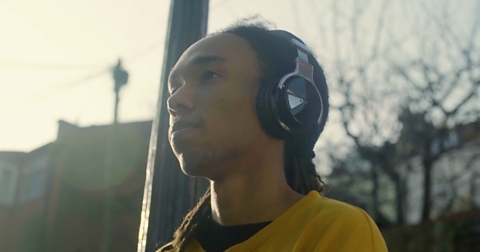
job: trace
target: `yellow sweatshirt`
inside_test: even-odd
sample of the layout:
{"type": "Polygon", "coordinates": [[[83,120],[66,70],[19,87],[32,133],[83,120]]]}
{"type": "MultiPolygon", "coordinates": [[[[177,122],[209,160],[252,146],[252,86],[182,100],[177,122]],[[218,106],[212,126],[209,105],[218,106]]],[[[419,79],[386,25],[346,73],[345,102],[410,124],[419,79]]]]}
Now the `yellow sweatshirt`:
{"type": "MultiPolygon", "coordinates": [[[[307,195],[268,225],[247,240],[229,248],[224,252],[386,252],[387,248],[382,236],[373,220],[361,209],[343,202],[323,197],[316,191],[311,191],[307,195]]],[[[198,241],[194,240],[187,249],[187,252],[205,252],[198,241]]]]}

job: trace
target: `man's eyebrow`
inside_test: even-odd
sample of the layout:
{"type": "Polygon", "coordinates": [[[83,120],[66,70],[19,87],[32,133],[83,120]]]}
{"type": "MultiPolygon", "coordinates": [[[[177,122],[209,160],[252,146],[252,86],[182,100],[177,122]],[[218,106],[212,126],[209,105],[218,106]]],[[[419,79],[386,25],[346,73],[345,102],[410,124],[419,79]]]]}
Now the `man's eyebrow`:
{"type": "Polygon", "coordinates": [[[227,60],[227,59],[221,56],[215,55],[204,55],[206,56],[201,56],[197,57],[192,60],[191,59],[191,64],[194,65],[204,64],[209,63],[215,61],[226,62],[227,60]]]}
{"type": "MultiPolygon", "coordinates": [[[[215,55],[207,55],[203,56],[200,56],[195,58],[189,62],[189,64],[194,65],[199,65],[217,61],[221,62],[225,62],[229,61],[225,58],[221,56],[215,55]]],[[[179,70],[175,69],[170,72],[169,79],[173,79],[177,77],[178,73],[178,71],[179,70]]]]}

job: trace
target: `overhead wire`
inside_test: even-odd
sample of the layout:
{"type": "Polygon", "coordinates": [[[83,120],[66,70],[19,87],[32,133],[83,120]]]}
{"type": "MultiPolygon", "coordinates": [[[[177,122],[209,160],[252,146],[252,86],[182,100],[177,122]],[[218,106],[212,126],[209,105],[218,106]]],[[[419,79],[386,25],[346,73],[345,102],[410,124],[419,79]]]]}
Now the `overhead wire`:
{"type": "MultiPolygon", "coordinates": [[[[0,106],[5,106],[12,105],[28,101],[31,103],[32,101],[37,102],[57,95],[79,86],[110,71],[112,67],[107,67],[79,79],[67,83],[63,83],[52,86],[30,94],[22,98],[1,102],[0,106]]],[[[96,66],[80,65],[56,64],[42,64],[26,62],[4,61],[0,61],[0,67],[17,68],[55,69],[59,69],[66,68],[70,69],[75,68],[91,68],[96,66]]],[[[126,61],[135,62],[144,57],[153,51],[161,48],[162,42],[165,38],[161,37],[145,49],[134,56],[126,58],[126,61]]],[[[226,0],[224,1],[218,1],[211,9],[212,11],[221,7],[233,1],[234,0],[226,0]]]]}
{"type": "Polygon", "coordinates": [[[109,68],[104,68],[99,71],[93,73],[71,82],[65,83],[63,82],[59,84],[37,91],[19,99],[13,100],[8,101],[0,103],[0,106],[4,106],[13,105],[24,102],[28,102],[31,103],[32,101],[37,102],[56,95],[74,88],[103,75],[104,74],[110,71],[111,67],[107,67],[109,68]]]}
{"type": "MultiPolygon", "coordinates": [[[[73,81],[66,83],[62,83],[40,90],[18,99],[1,102],[0,106],[5,106],[14,105],[25,102],[31,103],[34,102],[39,102],[58,95],[86,83],[111,71],[112,67],[105,67],[98,71],[73,81]]],[[[72,65],[62,64],[43,64],[23,62],[7,61],[0,61],[0,67],[23,68],[51,69],[74,68],[90,68],[95,66],[72,65]]],[[[160,49],[162,47],[162,43],[165,38],[161,37],[143,50],[133,56],[125,58],[123,63],[128,62],[133,63],[148,55],[153,51],[160,49]]],[[[226,0],[224,1],[218,1],[211,9],[212,11],[221,7],[233,1],[234,0],[226,0]]]]}
{"type": "Polygon", "coordinates": [[[81,69],[92,68],[96,68],[99,66],[87,65],[76,65],[62,64],[40,63],[25,62],[0,60],[0,68],[24,68],[45,69],[66,69],[64,68],[71,69],[81,69]]]}
{"type": "MultiPolygon", "coordinates": [[[[39,91],[37,91],[19,99],[12,100],[0,103],[0,106],[4,106],[13,105],[27,101],[30,103],[33,101],[38,102],[57,95],[79,86],[106,73],[111,71],[112,67],[107,67],[79,79],[67,83],[63,83],[46,88],[39,91]]],[[[90,68],[95,66],[90,66],[59,64],[42,64],[25,62],[5,61],[0,61],[0,67],[23,68],[51,69],[72,68],[90,68]]],[[[133,63],[148,55],[152,52],[161,48],[162,42],[165,38],[161,37],[145,49],[133,56],[125,58],[125,61],[133,63]]],[[[233,1],[234,0],[226,0],[224,1],[219,1],[210,9],[212,10],[217,9],[233,1]]]]}

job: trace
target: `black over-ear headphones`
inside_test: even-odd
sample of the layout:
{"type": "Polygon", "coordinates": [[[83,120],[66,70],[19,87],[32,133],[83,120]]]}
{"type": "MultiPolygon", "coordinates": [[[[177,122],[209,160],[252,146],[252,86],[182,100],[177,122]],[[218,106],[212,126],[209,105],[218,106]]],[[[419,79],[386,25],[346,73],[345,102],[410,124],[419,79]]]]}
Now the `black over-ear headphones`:
{"type": "Polygon", "coordinates": [[[257,111],[261,124],[268,134],[276,138],[284,140],[296,136],[304,134],[315,125],[321,124],[324,110],[322,98],[320,92],[315,84],[313,75],[314,67],[309,63],[308,56],[311,52],[300,39],[288,32],[279,30],[272,31],[281,38],[289,40],[296,48],[298,56],[295,60],[296,66],[294,71],[287,74],[280,78],[276,78],[265,83],[261,87],[258,94],[256,105],[257,111]]]}

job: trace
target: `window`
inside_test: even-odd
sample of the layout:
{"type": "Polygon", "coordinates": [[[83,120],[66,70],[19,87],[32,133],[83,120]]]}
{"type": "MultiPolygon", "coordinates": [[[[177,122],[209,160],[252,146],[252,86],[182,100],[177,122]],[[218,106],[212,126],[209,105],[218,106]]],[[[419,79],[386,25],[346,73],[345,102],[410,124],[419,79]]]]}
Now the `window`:
{"type": "Polygon", "coordinates": [[[22,176],[21,186],[19,198],[22,203],[38,198],[44,195],[45,186],[46,178],[46,174],[48,161],[48,157],[43,157],[30,164],[25,166],[22,176]]]}
{"type": "Polygon", "coordinates": [[[21,194],[21,201],[24,202],[38,198],[42,196],[44,192],[45,183],[46,177],[45,171],[46,170],[42,169],[26,174],[23,178],[23,183],[21,194]]]}
{"type": "Polygon", "coordinates": [[[0,204],[8,206],[12,206],[14,204],[15,192],[16,183],[17,183],[18,172],[15,166],[5,163],[1,163],[0,166],[0,204]]]}

